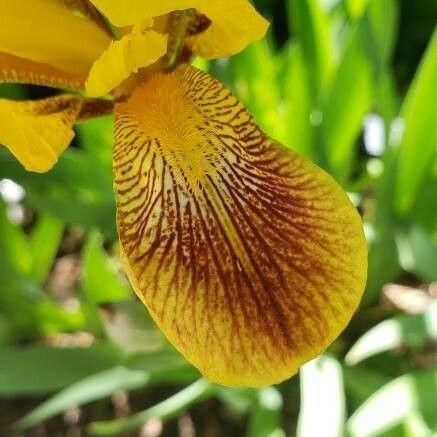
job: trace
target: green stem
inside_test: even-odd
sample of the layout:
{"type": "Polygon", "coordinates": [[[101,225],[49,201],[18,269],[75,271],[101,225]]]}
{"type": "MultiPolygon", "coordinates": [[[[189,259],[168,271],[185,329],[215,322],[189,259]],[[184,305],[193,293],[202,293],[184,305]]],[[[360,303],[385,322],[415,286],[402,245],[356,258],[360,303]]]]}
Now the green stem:
{"type": "Polygon", "coordinates": [[[174,23],[169,33],[169,38],[167,58],[165,68],[167,69],[171,69],[176,66],[184,45],[184,41],[193,11],[192,9],[188,9],[180,12],[176,18],[174,23]]]}

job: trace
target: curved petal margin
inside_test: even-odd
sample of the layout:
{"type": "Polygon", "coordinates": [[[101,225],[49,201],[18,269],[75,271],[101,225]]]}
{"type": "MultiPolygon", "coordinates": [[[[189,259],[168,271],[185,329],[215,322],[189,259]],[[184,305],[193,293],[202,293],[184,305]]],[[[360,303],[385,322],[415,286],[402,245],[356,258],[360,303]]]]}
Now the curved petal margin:
{"type": "Polygon", "coordinates": [[[82,75],[65,72],[49,65],[40,63],[5,53],[0,52],[0,83],[20,83],[40,85],[44,85],[49,87],[60,88],[75,90],[83,90],[86,76],[82,75]]]}
{"type": "Polygon", "coordinates": [[[24,166],[28,171],[43,172],[50,170],[57,161],[59,156],[70,143],[74,136],[73,125],[82,110],[83,100],[80,96],[63,95],[36,101],[15,101],[0,99],[0,143],[7,147],[12,153],[24,166]]]}
{"type": "Polygon", "coordinates": [[[206,73],[183,65],[170,74],[158,74],[134,91],[129,100],[116,106],[114,162],[113,170],[118,212],[118,227],[125,267],[136,292],[147,307],[154,319],[176,348],[210,380],[230,386],[259,386],[280,382],[296,373],[300,365],[322,352],[346,326],[359,303],[365,284],[367,265],[367,249],[360,217],[344,192],[330,176],[307,160],[267,137],[259,128],[251,116],[228,90],[206,73]]]}
{"type": "Polygon", "coordinates": [[[131,0],[127,2],[121,2],[117,0],[91,0],[93,4],[117,26],[125,26],[135,24],[144,19],[161,16],[176,11],[184,10],[193,8],[208,18],[211,22],[207,29],[197,34],[189,36],[186,40],[187,45],[193,53],[208,59],[230,56],[242,50],[249,44],[262,38],[268,29],[269,24],[256,10],[248,0],[163,0],[155,2],[145,2],[141,0],[131,0]]]}
{"type": "Polygon", "coordinates": [[[127,34],[120,41],[112,41],[109,47],[94,64],[91,69],[86,84],[86,90],[90,96],[102,96],[110,92],[133,73],[137,72],[139,68],[149,66],[166,53],[167,47],[167,37],[151,30],[143,29],[141,25],[136,25],[131,33],[127,34]]]}
{"type": "Polygon", "coordinates": [[[14,1],[0,1],[0,51],[16,56],[54,67],[67,72],[80,75],[87,74],[92,64],[108,46],[111,40],[109,36],[91,20],[77,15],[61,2],[54,0],[14,0],[14,1]]]}

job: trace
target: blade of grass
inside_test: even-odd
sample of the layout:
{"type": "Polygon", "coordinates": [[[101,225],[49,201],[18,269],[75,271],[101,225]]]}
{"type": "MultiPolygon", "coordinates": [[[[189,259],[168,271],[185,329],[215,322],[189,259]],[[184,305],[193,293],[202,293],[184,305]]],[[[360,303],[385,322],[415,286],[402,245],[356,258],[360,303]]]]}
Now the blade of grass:
{"type": "Polygon", "coordinates": [[[30,241],[33,257],[31,276],[38,284],[42,285],[45,280],[50,269],[53,263],[54,258],[57,252],[64,230],[64,224],[58,219],[49,215],[42,215],[38,220],[30,237],[30,241]]]}
{"type": "Polygon", "coordinates": [[[299,415],[297,433],[297,437],[310,437],[314,436],[335,437],[340,437],[344,435],[343,431],[345,416],[345,404],[342,372],[340,364],[334,358],[327,356],[320,356],[303,366],[300,372],[301,390],[301,409],[299,415]]]}
{"type": "Polygon", "coordinates": [[[435,399],[437,392],[437,371],[433,370],[428,370],[404,375],[393,380],[379,390],[373,395],[352,415],[347,424],[348,430],[353,437],[365,437],[378,436],[387,430],[403,422],[408,415],[416,411],[420,411],[431,423],[431,427],[435,427],[437,419],[435,412],[435,399]]]}
{"type": "Polygon", "coordinates": [[[314,98],[328,85],[335,63],[333,55],[334,51],[331,36],[330,22],[328,14],[323,9],[322,2],[315,0],[289,0],[287,2],[290,27],[295,31],[303,47],[304,54],[311,80],[311,87],[314,98]]]}
{"type": "Polygon", "coordinates": [[[23,431],[37,424],[53,417],[61,413],[74,406],[79,406],[111,395],[118,390],[130,390],[142,388],[146,386],[150,380],[150,375],[146,372],[134,370],[118,366],[90,376],[89,376],[77,382],[62,390],[55,395],[39,405],[14,424],[13,428],[19,431],[23,431]]]}
{"type": "Polygon", "coordinates": [[[437,93],[437,28],[433,35],[417,72],[402,107],[400,116],[404,124],[404,131],[400,145],[397,166],[395,197],[395,209],[402,214],[408,213],[414,205],[415,199],[434,157],[437,152],[437,101],[435,97],[437,93]]]}
{"type": "Polygon", "coordinates": [[[333,80],[332,85],[323,101],[322,108],[323,118],[320,127],[324,153],[330,170],[340,182],[346,183],[349,178],[357,149],[356,142],[362,128],[364,115],[369,111],[372,100],[372,71],[371,66],[362,49],[359,29],[355,28],[348,46],[333,80]]]}
{"type": "Polygon", "coordinates": [[[103,242],[103,238],[98,232],[92,232],[86,242],[82,255],[84,270],[82,281],[82,289],[89,302],[96,304],[127,300],[131,297],[130,287],[118,273],[102,246],[103,242]]]}
{"type": "Polygon", "coordinates": [[[282,408],[283,402],[281,393],[275,387],[266,387],[258,390],[257,396],[258,398],[250,418],[247,436],[250,437],[263,437],[267,436],[272,437],[285,437],[285,432],[282,428],[281,423],[282,408]]]}
{"type": "Polygon", "coordinates": [[[126,418],[103,422],[94,422],[89,425],[88,429],[89,435],[98,435],[102,436],[115,435],[119,435],[130,430],[136,429],[140,427],[152,418],[164,420],[168,420],[178,415],[182,411],[189,408],[192,405],[213,395],[215,389],[213,385],[204,379],[200,379],[169,398],[142,412],[126,418]]]}
{"type": "Polygon", "coordinates": [[[21,396],[49,393],[60,389],[85,377],[117,365],[121,359],[121,353],[109,344],[99,344],[85,348],[73,348],[69,349],[41,346],[4,348],[0,352],[0,396],[4,397],[21,396]]]}
{"type": "Polygon", "coordinates": [[[419,347],[423,345],[430,340],[437,339],[437,302],[433,302],[423,314],[411,315],[403,315],[385,320],[367,331],[352,347],[345,358],[346,364],[353,365],[376,354],[402,346],[419,347]]]}

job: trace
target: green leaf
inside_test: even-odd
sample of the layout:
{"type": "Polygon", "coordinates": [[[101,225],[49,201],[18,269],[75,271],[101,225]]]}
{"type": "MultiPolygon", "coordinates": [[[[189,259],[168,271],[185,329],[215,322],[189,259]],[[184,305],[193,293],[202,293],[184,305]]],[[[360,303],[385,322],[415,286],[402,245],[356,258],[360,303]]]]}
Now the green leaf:
{"type": "Polygon", "coordinates": [[[14,270],[23,274],[26,274],[30,272],[32,268],[32,255],[30,246],[27,238],[21,228],[10,221],[7,216],[5,204],[0,199],[0,258],[1,262],[7,264],[14,270]]]}
{"type": "Polygon", "coordinates": [[[103,322],[103,326],[108,337],[113,343],[122,349],[131,353],[146,352],[154,352],[161,349],[167,344],[163,335],[151,318],[144,304],[137,300],[133,300],[125,302],[115,303],[101,307],[99,311],[103,322]]]}
{"type": "Polygon", "coordinates": [[[346,183],[351,173],[357,149],[356,141],[362,129],[364,115],[369,111],[372,99],[372,70],[368,59],[362,50],[359,30],[355,29],[330,87],[322,105],[322,119],[320,127],[323,148],[329,169],[340,182],[346,183]]]}
{"type": "Polygon", "coordinates": [[[335,65],[335,61],[333,55],[335,53],[332,42],[329,17],[323,9],[322,2],[315,0],[288,0],[287,2],[290,27],[295,31],[303,48],[303,51],[311,82],[312,95],[315,98],[329,83],[333,69],[335,65]]]}
{"type": "Polygon", "coordinates": [[[387,65],[391,59],[397,36],[397,30],[399,18],[398,3],[396,0],[373,0],[369,2],[367,10],[368,17],[374,43],[376,47],[376,53],[379,58],[379,63],[383,65],[387,65]]]}
{"type": "Polygon", "coordinates": [[[293,45],[286,53],[289,59],[286,71],[283,72],[284,78],[283,92],[284,98],[284,125],[287,127],[285,144],[295,151],[304,155],[310,158],[315,158],[313,128],[310,123],[310,117],[312,109],[312,102],[308,71],[304,58],[301,45],[293,45]]]}
{"type": "Polygon", "coordinates": [[[282,428],[281,423],[282,407],[283,403],[281,394],[275,387],[266,387],[257,391],[257,401],[253,412],[250,417],[247,436],[250,437],[285,437],[285,432],[282,428]]]}
{"type": "Polygon", "coordinates": [[[370,1],[371,0],[345,0],[346,7],[349,15],[352,19],[357,19],[361,17],[364,13],[370,1]]]}
{"type": "Polygon", "coordinates": [[[87,121],[77,124],[75,128],[79,145],[81,148],[98,159],[102,165],[110,171],[112,164],[113,129],[113,116],[106,116],[87,120],[87,121]]]}
{"type": "Polygon", "coordinates": [[[421,190],[419,190],[413,210],[410,212],[409,217],[410,221],[415,223],[420,226],[423,230],[425,232],[433,238],[437,235],[437,195],[436,197],[437,189],[437,155],[436,153],[432,168],[423,183],[421,190]]]}
{"type": "Polygon", "coordinates": [[[413,315],[403,315],[388,319],[380,323],[369,330],[352,346],[345,359],[348,364],[353,365],[373,355],[403,346],[418,347],[423,345],[430,340],[437,339],[437,302],[432,302],[423,314],[413,315]]]}
{"type": "Polygon", "coordinates": [[[191,365],[175,350],[169,347],[166,349],[151,353],[140,353],[133,356],[126,364],[129,368],[146,371],[153,375],[153,381],[159,381],[183,383],[189,383],[199,378],[200,374],[197,369],[191,365]]]}
{"type": "Polygon", "coordinates": [[[234,86],[239,98],[254,116],[258,124],[270,135],[280,140],[284,137],[285,123],[283,123],[279,113],[280,105],[280,91],[278,85],[278,79],[276,75],[276,69],[275,60],[272,49],[266,38],[262,40],[250,45],[243,51],[229,60],[234,76],[234,86]]]}
{"type": "Polygon", "coordinates": [[[347,426],[352,437],[375,437],[394,426],[403,422],[407,415],[413,412],[420,411],[424,416],[432,429],[436,430],[437,420],[435,413],[435,400],[437,393],[437,370],[430,370],[403,375],[390,382],[369,398],[351,417],[348,421],[347,426]]]}
{"type": "Polygon", "coordinates": [[[124,432],[138,428],[151,419],[160,419],[165,421],[177,416],[180,412],[187,409],[194,404],[204,399],[213,395],[215,389],[213,385],[204,379],[200,379],[169,398],[157,404],[156,405],[130,417],[111,421],[101,422],[95,422],[90,424],[88,430],[90,435],[120,435],[124,432]]]}
{"type": "Polygon", "coordinates": [[[401,263],[404,269],[414,273],[425,281],[431,282],[433,281],[437,281],[437,269],[436,265],[437,255],[437,235],[433,236],[421,227],[417,226],[413,226],[406,235],[400,235],[398,239],[401,263]]]}
{"type": "Polygon", "coordinates": [[[97,226],[110,240],[115,240],[116,235],[115,224],[115,203],[112,188],[112,177],[110,168],[102,165],[90,154],[78,149],[70,148],[63,153],[55,166],[50,172],[39,174],[26,171],[7,150],[0,150],[0,174],[17,182],[25,188],[28,202],[39,212],[43,212],[58,218],[68,225],[80,225],[88,229],[93,229],[97,226]]]}
{"type": "Polygon", "coordinates": [[[1,83],[0,86],[0,98],[4,98],[14,100],[23,100],[27,98],[27,94],[25,88],[22,86],[18,84],[1,83]]]}
{"type": "Polygon", "coordinates": [[[92,232],[87,241],[83,251],[83,262],[84,270],[82,282],[82,289],[88,301],[94,304],[98,304],[125,300],[129,299],[132,295],[128,284],[117,271],[113,261],[108,256],[102,246],[103,242],[102,236],[96,232],[92,232]]]}
{"type": "Polygon", "coordinates": [[[108,344],[100,344],[86,348],[52,348],[44,346],[18,347],[3,348],[0,352],[0,396],[6,397],[19,396],[25,396],[49,393],[61,389],[90,375],[113,367],[119,363],[122,357],[118,350],[108,344]]]}
{"type": "Polygon", "coordinates": [[[301,409],[299,415],[297,433],[297,437],[310,437],[314,436],[335,437],[339,437],[343,436],[343,431],[345,415],[345,404],[342,372],[341,367],[337,360],[329,356],[323,355],[311,361],[303,366],[300,371],[301,395],[301,409]]]}
{"type": "Polygon", "coordinates": [[[424,179],[437,151],[437,99],[432,97],[437,95],[437,28],[433,35],[411,86],[403,104],[400,116],[404,124],[404,132],[400,143],[397,167],[395,198],[395,207],[398,212],[404,214],[411,210],[418,192],[421,188],[424,179]]]}
{"type": "Polygon", "coordinates": [[[64,230],[64,224],[58,219],[48,215],[42,215],[38,220],[34,228],[30,237],[30,242],[33,260],[32,269],[30,276],[34,280],[39,284],[42,284],[45,280],[50,270],[57,252],[64,230]]]}
{"type": "Polygon", "coordinates": [[[352,367],[346,366],[342,367],[344,379],[345,389],[348,396],[348,409],[352,409],[353,411],[384,385],[388,383],[391,379],[391,377],[369,367],[357,366],[352,367]]]}
{"type": "Polygon", "coordinates": [[[27,414],[14,425],[15,430],[22,431],[61,413],[74,406],[79,406],[100,399],[110,396],[117,390],[132,390],[142,388],[146,386],[150,380],[150,375],[146,372],[126,368],[118,366],[99,373],[86,377],[64,389],[44,402],[27,414]]]}
{"type": "Polygon", "coordinates": [[[367,240],[369,245],[369,255],[368,276],[365,293],[362,301],[362,305],[367,306],[374,303],[378,298],[384,284],[394,281],[401,271],[399,263],[398,249],[395,240],[394,231],[391,222],[377,220],[375,225],[367,223],[365,227],[367,240]]]}
{"type": "Polygon", "coordinates": [[[240,414],[246,414],[251,407],[257,402],[258,398],[258,393],[256,389],[243,387],[224,387],[218,386],[216,391],[216,395],[218,399],[222,402],[233,412],[240,414]]]}

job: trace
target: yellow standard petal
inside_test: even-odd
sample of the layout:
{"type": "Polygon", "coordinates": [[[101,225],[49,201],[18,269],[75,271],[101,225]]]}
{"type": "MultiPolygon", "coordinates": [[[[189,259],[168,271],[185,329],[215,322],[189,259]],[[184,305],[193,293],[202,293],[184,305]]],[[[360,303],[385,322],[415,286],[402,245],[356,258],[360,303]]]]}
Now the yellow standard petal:
{"type": "Polygon", "coordinates": [[[212,23],[204,30],[186,38],[186,44],[193,53],[207,59],[211,59],[230,56],[239,52],[252,42],[256,41],[264,37],[267,31],[269,24],[255,9],[247,0],[198,0],[198,5],[194,7],[209,19],[212,23]]]}
{"type": "Polygon", "coordinates": [[[109,35],[112,36],[112,33],[106,21],[100,14],[98,10],[91,4],[89,0],[60,0],[68,7],[74,11],[78,11],[86,17],[90,19],[95,23],[109,35]]]}
{"type": "Polygon", "coordinates": [[[268,23],[263,17],[258,14],[248,0],[165,0],[153,2],[146,2],[142,0],[131,0],[123,2],[116,0],[92,0],[93,4],[117,26],[125,26],[137,23],[143,19],[160,16],[175,11],[193,8],[208,18],[212,22],[205,30],[187,37],[186,44],[194,54],[210,59],[232,55],[244,49],[249,43],[261,39],[267,31],[268,23]]]}
{"type": "Polygon", "coordinates": [[[0,51],[40,63],[47,64],[67,72],[79,74],[86,74],[93,63],[108,46],[111,39],[105,32],[89,19],[76,15],[67,7],[57,0],[5,0],[0,2],[0,51]]]}
{"type": "Polygon", "coordinates": [[[85,79],[84,75],[69,73],[46,64],[40,63],[5,53],[0,52],[0,83],[21,83],[43,85],[51,87],[75,90],[82,90],[84,87],[85,79]]]}
{"type": "Polygon", "coordinates": [[[28,170],[38,172],[48,171],[57,161],[58,157],[70,143],[74,136],[72,127],[82,108],[82,99],[77,96],[59,96],[36,101],[26,101],[22,102],[0,99],[0,143],[7,147],[24,166],[28,170]]]}
{"type": "Polygon", "coordinates": [[[133,73],[136,73],[139,68],[148,66],[165,54],[167,49],[167,37],[151,30],[142,30],[140,26],[134,26],[133,31],[122,38],[121,40],[112,42],[110,46],[94,64],[90,72],[86,85],[87,92],[92,96],[101,96],[107,94],[133,73]]]}
{"type": "Polygon", "coordinates": [[[357,307],[365,285],[367,262],[367,251],[361,219],[345,193],[329,175],[307,160],[267,137],[256,124],[248,112],[228,90],[206,73],[182,65],[172,73],[157,75],[135,90],[129,100],[116,106],[115,141],[113,169],[117,206],[118,229],[127,272],[136,292],[147,307],[154,319],[176,348],[210,380],[226,385],[255,386],[277,383],[295,374],[301,364],[321,353],[343,330],[357,307]]]}

